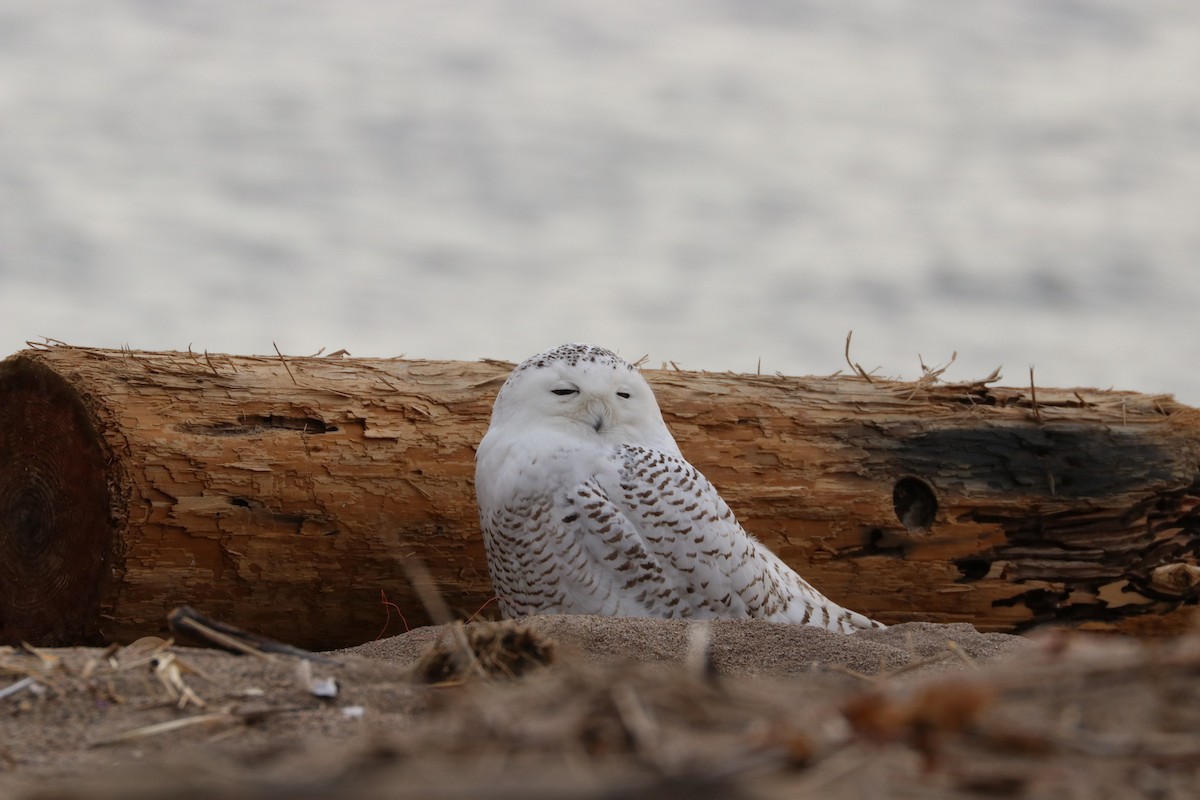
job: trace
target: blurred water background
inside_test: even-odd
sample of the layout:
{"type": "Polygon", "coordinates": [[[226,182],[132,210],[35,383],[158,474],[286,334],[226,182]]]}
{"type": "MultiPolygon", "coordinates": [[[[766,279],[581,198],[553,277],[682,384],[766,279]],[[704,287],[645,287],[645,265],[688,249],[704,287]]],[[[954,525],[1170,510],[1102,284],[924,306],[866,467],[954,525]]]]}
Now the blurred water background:
{"type": "Polygon", "coordinates": [[[843,341],[854,330],[854,360],[887,376],[911,378],[958,352],[949,380],[979,378],[1003,364],[1006,385],[1024,385],[1034,364],[1039,385],[1114,387],[1168,393],[1200,406],[1200,335],[1192,328],[1200,284],[1200,4],[1159,0],[864,1],[764,0],[486,0],[479,2],[344,0],[9,0],[0,6],[0,357],[43,335],[82,345],[261,353],[346,349],[356,356],[519,359],[566,340],[587,341],[686,368],[826,375],[843,368],[843,341]]]}

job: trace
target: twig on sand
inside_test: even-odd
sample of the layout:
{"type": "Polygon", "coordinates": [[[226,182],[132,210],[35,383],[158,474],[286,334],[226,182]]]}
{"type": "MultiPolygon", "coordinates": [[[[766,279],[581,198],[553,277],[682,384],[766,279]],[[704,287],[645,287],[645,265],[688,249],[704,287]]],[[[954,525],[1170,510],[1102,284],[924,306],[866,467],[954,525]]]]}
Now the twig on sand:
{"type": "Polygon", "coordinates": [[[113,736],[97,740],[90,743],[90,747],[101,747],[154,736],[189,727],[206,724],[238,722],[238,718],[227,712],[223,711],[202,714],[186,718],[170,720],[141,727],[120,733],[113,736]]]}
{"type": "Polygon", "coordinates": [[[270,639],[204,616],[188,606],[182,606],[173,610],[168,616],[168,625],[173,632],[189,634],[221,648],[266,659],[268,653],[276,653],[334,665],[338,662],[325,656],[270,639]]]}

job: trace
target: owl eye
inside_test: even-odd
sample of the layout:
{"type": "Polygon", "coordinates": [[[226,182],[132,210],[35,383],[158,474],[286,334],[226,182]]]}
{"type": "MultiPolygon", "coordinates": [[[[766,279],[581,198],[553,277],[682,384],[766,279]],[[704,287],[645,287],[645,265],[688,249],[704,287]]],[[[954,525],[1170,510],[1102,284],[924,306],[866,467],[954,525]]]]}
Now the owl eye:
{"type": "Polygon", "coordinates": [[[573,394],[577,394],[579,390],[572,388],[564,388],[560,389],[556,389],[552,390],[552,393],[559,396],[568,396],[573,394]]]}
{"type": "Polygon", "coordinates": [[[632,395],[628,392],[622,391],[617,391],[617,396],[623,399],[629,399],[632,395]]]}

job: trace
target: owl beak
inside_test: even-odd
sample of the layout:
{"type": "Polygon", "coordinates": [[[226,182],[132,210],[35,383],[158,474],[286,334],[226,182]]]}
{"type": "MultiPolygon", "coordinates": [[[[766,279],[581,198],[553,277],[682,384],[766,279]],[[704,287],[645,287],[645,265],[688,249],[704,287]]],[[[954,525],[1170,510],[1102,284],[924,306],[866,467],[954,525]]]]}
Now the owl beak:
{"type": "Polygon", "coordinates": [[[590,422],[591,426],[597,433],[601,432],[605,424],[609,417],[609,410],[603,401],[596,401],[590,405],[589,410],[592,416],[590,422]]]}

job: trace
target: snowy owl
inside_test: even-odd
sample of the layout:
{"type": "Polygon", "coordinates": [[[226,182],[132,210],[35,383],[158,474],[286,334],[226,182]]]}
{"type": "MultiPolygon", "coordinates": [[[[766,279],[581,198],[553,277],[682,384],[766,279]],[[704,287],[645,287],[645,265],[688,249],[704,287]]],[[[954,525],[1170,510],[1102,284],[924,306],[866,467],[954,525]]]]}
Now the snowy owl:
{"type": "Polygon", "coordinates": [[[694,618],[752,618],[813,625],[844,633],[883,625],[827,599],[742,528],[710,482],[684,458],[665,424],[650,386],[635,367],[606,349],[580,344],[566,344],[527,359],[511,373],[496,398],[488,430],[477,451],[476,491],[490,574],[504,617],[541,613],[694,618]]]}

